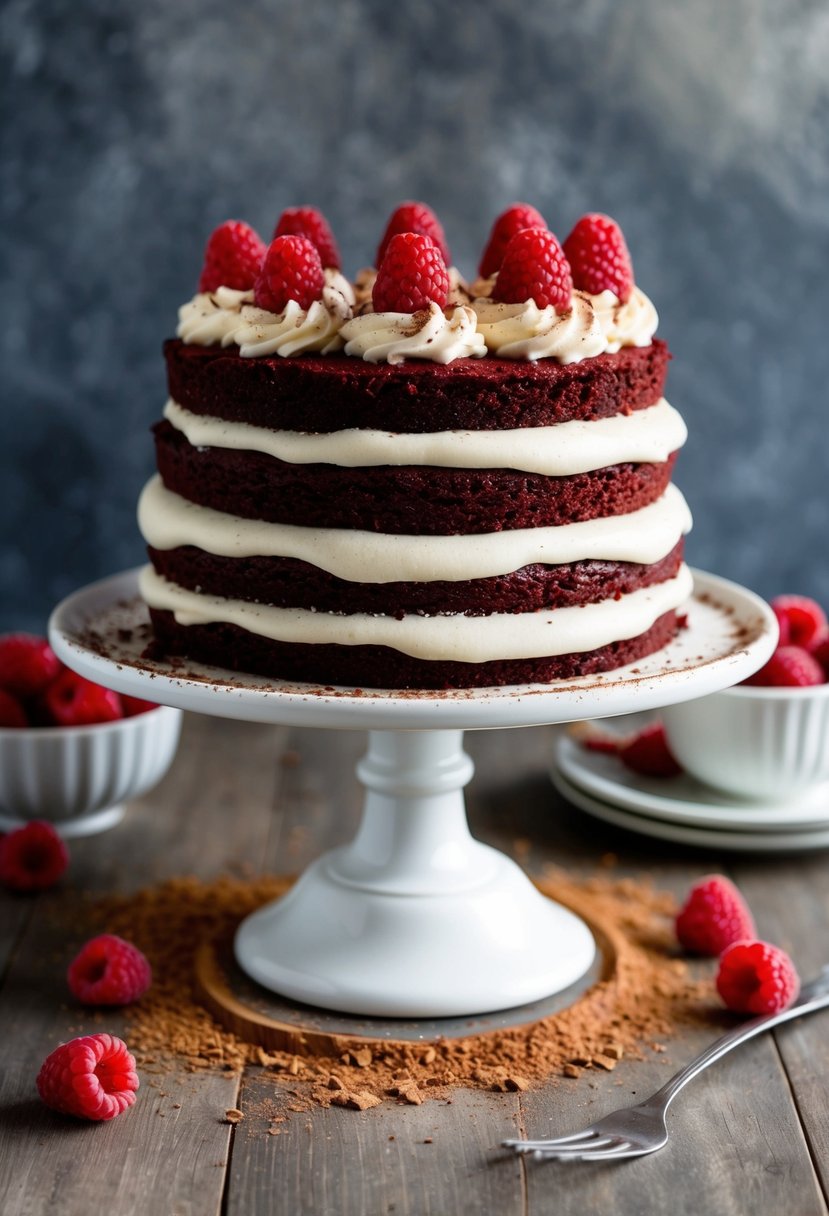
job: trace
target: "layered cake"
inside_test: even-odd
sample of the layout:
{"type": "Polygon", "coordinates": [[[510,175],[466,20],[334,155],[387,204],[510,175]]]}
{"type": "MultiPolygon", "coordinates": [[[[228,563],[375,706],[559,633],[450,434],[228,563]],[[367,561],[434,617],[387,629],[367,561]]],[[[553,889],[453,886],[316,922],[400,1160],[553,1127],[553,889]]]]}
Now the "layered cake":
{"type": "Polygon", "coordinates": [[[451,263],[440,224],[423,204],[402,204],[390,219],[372,269],[346,280],[329,226],[317,210],[301,207],[283,213],[269,247],[246,225],[230,220],[210,237],[198,292],[180,311],[178,335],[165,343],[169,399],[155,431],[158,471],[140,497],[139,520],[151,560],[140,576],[159,653],[286,680],[361,687],[436,689],[552,681],[614,669],[654,652],[674,638],[692,583],[681,555],[690,512],[670,477],[686,428],[663,394],[669,354],[656,332],[656,310],[635,282],[623,235],[607,216],[584,215],[562,246],[533,208],[516,204],[496,220],[474,284],[468,285],[451,263]]]}

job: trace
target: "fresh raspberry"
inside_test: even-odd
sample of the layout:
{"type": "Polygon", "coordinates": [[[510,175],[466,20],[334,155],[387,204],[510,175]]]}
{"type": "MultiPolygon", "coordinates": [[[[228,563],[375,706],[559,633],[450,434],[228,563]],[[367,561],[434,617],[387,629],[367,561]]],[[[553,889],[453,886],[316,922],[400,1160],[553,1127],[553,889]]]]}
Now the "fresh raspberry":
{"type": "Polygon", "coordinates": [[[553,307],[557,313],[564,313],[571,307],[572,281],[569,265],[557,239],[549,230],[538,228],[527,228],[516,233],[509,241],[493,288],[492,299],[507,303],[521,303],[533,299],[538,308],[553,307]]]}
{"type": "Polygon", "coordinates": [[[33,820],[23,826],[12,831],[0,838],[0,882],[12,890],[23,892],[43,891],[55,885],[69,864],[69,852],[64,842],[50,823],[38,820],[33,820]]]}
{"type": "Polygon", "coordinates": [[[804,596],[792,595],[781,595],[771,600],[771,606],[778,620],[781,635],[779,641],[780,645],[793,645],[810,649],[814,641],[828,629],[829,623],[822,607],[812,599],[804,596]]]}
{"type": "Polygon", "coordinates": [[[24,728],[30,725],[26,711],[20,701],[10,693],[0,689],[0,728],[24,728]]]}
{"type": "Polygon", "coordinates": [[[681,766],[671,752],[668,744],[663,725],[656,721],[651,723],[640,731],[631,739],[621,744],[618,749],[618,756],[628,768],[641,775],[664,778],[677,776],[683,771],[681,766]]]}
{"type": "Polygon", "coordinates": [[[263,265],[255,286],[255,302],[259,307],[278,314],[284,311],[289,301],[294,300],[301,309],[307,310],[313,302],[320,299],[325,282],[322,264],[318,250],[311,240],[304,236],[284,235],[274,239],[268,248],[263,265]]]}
{"type": "Polygon", "coordinates": [[[45,638],[25,633],[12,633],[0,637],[0,688],[22,699],[37,696],[58,675],[62,665],[45,638]]]}
{"type": "Polygon", "coordinates": [[[743,681],[746,685],[766,687],[786,686],[791,687],[806,687],[825,683],[825,678],[823,668],[815,656],[801,647],[793,645],[778,646],[766,664],[758,671],[743,681]]]}
{"type": "Polygon", "coordinates": [[[800,989],[800,980],[794,964],[788,954],[780,948],[767,942],[756,941],[739,941],[729,946],[722,954],[716,979],[716,987],[726,1006],[736,1013],[759,1015],[775,1013],[787,1008],[796,998],[800,989]]]}
{"type": "Polygon", "coordinates": [[[39,1072],[36,1084],[41,1098],[47,1106],[59,1112],[94,1121],[108,1120],[121,1113],[134,1103],[139,1081],[135,1068],[135,1059],[121,1039],[105,1032],[77,1038],[61,1045],[46,1058],[39,1072]]]}
{"type": "Polygon", "coordinates": [[[45,708],[53,724],[66,727],[96,724],[120,719],[124,716],[120,699],[117,693],[82,677],[69,669],[64,669],[48,687],[43,698],[45,708]]]}
{"type": "Polygon", "coordinates": [[[634,285],[632,262],[624,237],[617,223],[608,216],[598,213],[589,213],[580,218],[562,246],[571,268],[574,287],[594,295],[606,290],[613,292],[622,303],[628,300],[634,285]]]}
{"type": "Polygon", "coordinates": [[[316,208],[308,206],[285,209],[280,216],[272,238],[285,235],[297,235],[306,237],[314,244],[318,251],[323,267],[339,269],[341,265],[339,250],[329,223],[321,212],[316,208]]]}
{"type": "Polygon", "coordinates": [[[498,216],[494,223],[479,266],[479,275],[483,278],[488,278],[500,269],[506,248],[511,238],[519,231],[525,228],[547,228],[546,222],[539,212],[529,204],[515,203],[498,216]]]}
{"type": "Polygon", "coordinates": [[[446,305],[449,287],[448,273],[439,249],[428,236],[411,232],[394,234],[388,245],[385,257],[378,271],[372,291],[373,306],[376,312],[390,312],[413,313],[428,307],[432,301],[442,308],[446,305]]]}
{"type": "Polygon", "coordinates": [[[209,237],[205,251],[205,257],[198,288],[200,292],[212,292],[223,286],[242,291],[252,288],[260,271],[267,248],[253,228],[241,221],[229,220],[217,227],[209,237]]]}
{"type": "Polygon", "coordinates": [[[82,1003],[93,1005],[124,1005],[139,999],[150,986],[152,974],[148,960],[138,948],[120,937],[110,934],[102,934],[88,941],[68,967],[67,980],[72,995],[82,1003]]]}
{"type": "Polygon", "coordinates": [[[815,660],[819,663],[823,671],[825,680],[829,680],[829,630],[823,633],[814,641],[810,652],[815,660]]]}
{"type": "Polygon", "coordinates": [[[442,225],[435,214],[429,206],[420,202],[409,201],[399,204],[390,217],[376,255],[375,265],[379,269],[386,255],[388,246],[393,236],[409,232],[429,237],[439,250],[446,266],[451,264],[450,254],[442,225]]]}
{"type": "Polygon", "coordinates": [[[158,708],[158,703],[156,703],[124,694],[120,694],[120,699],[125,717],[133,717],[158,708]]]}
{"type": "Polygon", "coordinates": [[[716,957],[735,942],[755,938],[756,932],[753,917],[740,892],[729,879],[721,875],[711,875],[694,884],[676,918],[675,925],[678,940],[685,950],[696,954],[716,957]]]}

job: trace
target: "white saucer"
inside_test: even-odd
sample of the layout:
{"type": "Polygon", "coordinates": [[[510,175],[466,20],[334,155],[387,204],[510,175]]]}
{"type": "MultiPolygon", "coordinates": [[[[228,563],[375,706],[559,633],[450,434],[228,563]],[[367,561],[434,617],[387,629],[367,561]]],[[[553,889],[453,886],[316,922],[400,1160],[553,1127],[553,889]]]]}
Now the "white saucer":
{"type": "Polygon", "coordinates": [[[553,784],[568,802],[600,820],[645,836],[671,842],[724,851],[750,853],[765,852],[788,853],[829,848],[829,826],[816,830],[804,830],[788,832],[764,831],[732,831],[693,827],[637,814],[610,805],[590,795],[569,781],[560,771],[553,767],[551,773],[553,784]]]}
{"type": "MultiPolygon", "coordinates": [[[[824,783],[794,796],[786,802],[760,803],[735,797],[706,785],[687,774],[669,778],[649,778],[631,771],[615,756],[590,750],[563,732],[555,746],[555,766],[571,785],[613,807],[630,811],[637,815],[692,827],[748,832],[796,832],[829,829],[829,783],[824,783]]],[[[632,724],[617,719],[599,724],[607,732],[628,733],[632,724]]],[[[647,717],[637,720],[635,729],[640,729],[647,717]]]]}

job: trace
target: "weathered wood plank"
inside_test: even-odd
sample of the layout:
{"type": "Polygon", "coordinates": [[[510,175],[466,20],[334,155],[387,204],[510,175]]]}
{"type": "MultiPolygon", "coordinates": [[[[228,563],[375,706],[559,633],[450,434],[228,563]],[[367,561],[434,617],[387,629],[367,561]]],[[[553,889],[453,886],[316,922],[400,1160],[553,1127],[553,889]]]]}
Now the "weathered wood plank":
{"type": "Polygon", "coordinates": [[[30,895],[16,894],[0,889],[0,988],[11,959],[33,914],[37,898],[30,895]]]}
{"type": "Polygon", "coordinates": [[[220,1121],[224,1111],[235,1104],[239,1078],[219,1074],[189,1075],[179,1070],[163,1075],[143,1074],[135,1107],[106,1124],[92,1124],[53,1114],[38,1101],[33,1083],[40,1063],[58,1043],[79,1034],[107,1031],[124,1034],[120,1015],[85,1015],[63,1004],[55,973],[55,959],[62,943],[54,927],[40,921],[26,934],[20,954],[29,962],[15,967],[0,1010],[0,1041],[8,1045],[0,1085],[0,1207],[5,1216],[74,1216],[104,1210],[122,1216],[145,1216],[149,1212],[174,1212],[179,1216],[206,1216],[219,1210],[230,1129],[220,1121]]]}
{"type": "MultiPolygon", "coordinates": [[[[829,854],[824,852],[814,855],[777,859],[773,862],[743,861],[735,866],[735,877],[754,911],[760,936],[783,946],[793,956],[804,982],[829,963],[829,854]]],[[[829,1010],[780,1028],[774,1035],[825,1196],[829,1197],[829,1010]]]]}
{"type": "MultiPolygon", "coordinates": [[[[826,1118],[826,1039],[819,1016],[780,1030],[778,1054],[770,1037],[745,1046],[693,1083],[671,1111],[672,1145],[654,1157],[616,1167],[520,1164],[496,1147],[508,1135],[569,1130],[656,1086],[701,1045],[691,1033],[669,1042],[667,1054],[519,1095],[457,1092],[450,1105],[388,1106],[361,1113],[337,1109],[290,1112],[278,1135],[268,1135],[266,1114],[292,1101],[286,1090],[252,1069],[237,1099],[237,1077],[214,1074],[146,1075],[136,1108],[108,1125],[88,1126],[53,1116],[34,1098],[33,1079],[42,1058],[61,1037],[120,1024],[115,1016],[85,1021],[56,994],[80,891],[128,890],[173,874],[211,875],[236,867],[296,872],[321,851],[352,837],[363,797],[353,767],[365,750],[365,733],[278,728],[195,718],[188,720],[179,757],[164,783],[131,808],[121,828],[74,844],[70,886],[36,901],[11,901],[18,923],[0,934],[0,955],[19,941],[0,999],[0,1041],[8,1044],[0,1087],[0,1161],[15,1163],[0,1179],[0,1209],[5,1216],[72,1215],[103,1209],[119,1216],[158,1211],[179,1214],[350,1213],[547,1212],[681,1213],[826,1213],[788,1086],[792,1088],[824,1179],[829,1152],[826,1118]],[[247,1116],[232,1132],[221,1116],[239,1103],[247,1116]]],[[[469,733],[465,743],[478,768],[467,795],[473,834],[517,855],[531,872],[550,861],[587,874],[604,851],[618,853],[617,874],[643,874],[680,896],[699,874],[729,866],[753,905],[761,933],[789,947],[805,973],[822,963],[828,916],[829,858],[741,861],[652,842],[598,824],[558,799],[547,779],[553,734],[549,728],[469,733]]]]}
{"type": "MultiPolygon", "coordinates": [[[[615,1168],[595,1166],[568,1169],[566,1195],[559,1193],[565,1166],[527,1164],[530,1211],[562,1213],[610,1208],[621,1212],[708,1211],[726,1212],[825,1211],[802,1132],[771,1037],[742,1049],[751,1056],[723,1061],[715,1071],[699,1079],[671,1112],[672,1144],[657,1157],[615,1168]],[[700,1189],[695,1176],[707,1170],[714,1181],[700,1189]]],[[[477,732],[467,735],[466,746],[476,763],[477,776],[469,791],[470,818],[476,835],[514,853],[516,838],[524,843],[519,859],[531,873],[550,859],[576,873],[589,872],[604,851],[616,854],[614,874],[643,874],[681,899],[693,881],[705,873],[732,870],[733,855],[669,846],[603,825],[565,804],[547,780],[555,732],[542,728],[509,732],[508,754],[503,733],[497,741],[477,732]]],[[[708,1041],[705,1034],[684,1033],[681,1040],[668,1040],[668,1052],[660,1059],[623,1063],[610,1075],[598,1073],[522,1096],[521,1107],[531,1135],[553,1135],[572,1130],[631,1100],[633,1087],[642,1096],[660,1084],[708,1041]]],[[[777,898],[804,910],[805,922],[825,924],[784,881],[777,863],[766,862],[753,892],[746,891],[762,925],[783,925],[762,895],[764,887],[777,891],[777,898]]],[[[826,1125],[825,1090],[822,1117],[815,1111],[809,1134],[820,1154],[826,1125]]],[[[801,914],[790,913],[790,942],[802,939],[806,924],[793,925],[801,914]]],[[[808,1089],[812,1107],[820,1104],[820,1085],[808,1089]]],[[[811,1037],[806,1020],[790,1032],[811,1037]]],[[[794,874],[801,873],[800,863],[793,863],[794,874]]],[[[806,1054],[798,1061],[803,1071],[806,1054]]]]}
{"type": "Polygon", "coordinates": [[[0,1042],[15,1046],[4,1053],[8,1063],[0,1082],[0,1159],[14,1164],[0,1184],[0,1210],[7,1216],[32,1216],[48,1212],[57,1216],[107,1210],[122,1216],[171,1211],[178,1216],[206,1216],[221,1209],[230,1132],[222,1114],[236,1103],[239,1076],[188,1072],[182,1067],[143,1072],[138,1100],[132,1109],[106,1125],[89,1125],[51,1114],[37,1100],[33,1081],[41,1061],[61,1040],[102,1029],[123,1034],[120,1014],[88,1014],[69,1005],[61,976],[85,929],[75,923],[80,892],[130,890],[173,874],[213,875],[232,866],[257,866],[273,824],[277,732],[272,728],[190,718],[175,765],[162,785],[129,808],[123,824],[109,833],[73,843],[70,886],[40,899],[0,994],[0,1042]]]}
{"type": "Polygon", "coordinates": [[[272,834],[264,861],[264,870],[279,873],[297,873],[322,852],[347,842],[356,832],[362,807],[363,792],[355,773],[356,762],[366,752],[367,736],[365,731],[318,730],[298,728],[289,731],[280,750],[279,803],[279,829],[272,834]]]}
{"type": "MultiPolygon", "coordinates": [[[[207,878],[221,871],[248,867],[259,870],[270,834],[278,832],[279,809],[276,803],[278,759],[286,735],[285,728],[187,714],[179,753],[163,783],[133,804],[115,834],[90,839],[92,852],[83,874],[84,889],[115,891],[186,874],[207,878]]],[[[87,849],[81,859],[86,863],[87,849]]]]}
{"type": "Polygon", "coordinates": [[[450,1103],[429,1101],[419,1106],[388,1104],[361,1113],[334,1107],[287,1115],[274,1136],[267,1133],[268,1114],[284,1113],[292,1099],[274,1095],[273,1082],[258,1076],[247,1077],[240,1100],[247,1118],[237,1128],[231,1166],[227,1216],[246,1216],[278,1210],[301,1216],[364,1216],[393,1213],[397,1216],[444,1216],[460,1212],[467,1216],[521,1216],[524,1201],[520,1162],[506,1158],[496,1147],[503,1138],[516,1134],[517,1096],[463,1091],[455,1092],[450,1103]]]}
{"type": "MultiPolygon", "coordinates": [[[[610,1211],[640,1216],[695,1216],[709,1212],[724,1216],[756,1216],[760,1213],[796,1213],[800,1216],[824,1216],[826,1209],[777,1055],[770,1038],[748,1044],[695,1080],[676,1101],[669,1114],[670,1143],[655,1155],[622,1163],[526,1163],[529,1213],[579,1214],[610,1211]]],[[[608,1079],[594,1078],[592,1091],[581,1077],[570,1093],[550,1087],[521,1097],[528,1133],[534,1137],[574,1132],[609,1111],[648,1096],[706,1042],[697,1034],[669,1044],[670,1051],[662,1061],[623,1061],[608,1079]]]]}

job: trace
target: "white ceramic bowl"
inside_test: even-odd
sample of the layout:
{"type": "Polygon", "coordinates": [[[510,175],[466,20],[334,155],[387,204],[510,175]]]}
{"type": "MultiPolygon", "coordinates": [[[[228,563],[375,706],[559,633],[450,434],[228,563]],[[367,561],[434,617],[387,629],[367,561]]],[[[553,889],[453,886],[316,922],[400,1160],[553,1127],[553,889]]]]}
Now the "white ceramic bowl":
{"type": "Polygon", "coordinates": [[[48,820],[64,836],[86,835],[113,826],[123,815],[123,801],[143,795],[164,776],[174,758],[180,734],[182,714],[178,709],[162,706],[128,718],[89,726],[0,729],[0,831],[10,830],[34,819],[48,820]]]}
{"type": "Polygon", "coordinates": [[[809,687],[766,687],[739,685],[686,703],[670,706],[661,711],[667,737],[676,758],[689,773],[713,787],[756,801],[777,800],[829,780],[829,683],[809,687]]]}

